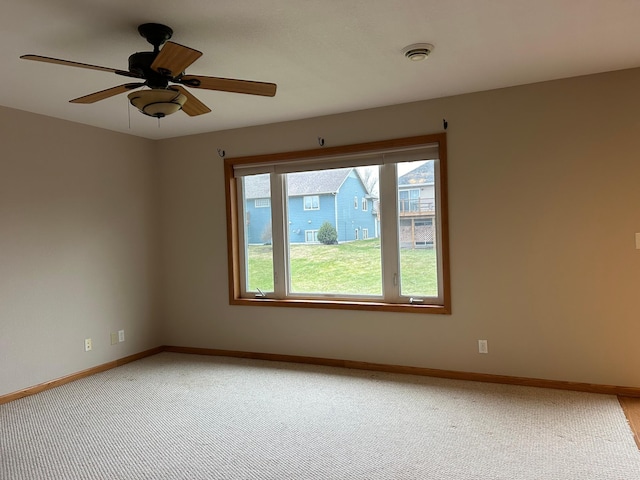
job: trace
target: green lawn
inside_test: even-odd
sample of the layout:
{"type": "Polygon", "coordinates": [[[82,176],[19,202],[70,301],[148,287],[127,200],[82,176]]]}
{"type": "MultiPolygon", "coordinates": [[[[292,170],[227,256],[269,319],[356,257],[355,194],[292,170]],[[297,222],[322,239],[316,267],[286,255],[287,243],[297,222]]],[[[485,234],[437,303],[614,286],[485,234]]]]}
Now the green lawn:
{"type": "MultiPolygon", "coordinates": [[[[290,246],[290,254],[292,289],[295,293],[338,293],[358,295],[378,295],[382,294],[381,277],[381,252],[379,239],[372,239],[333,245],[311,244],[295,244],[290,246]]],[[[401,273],[402,295],[429,296],[437,294],[436,256],[434,249],[401,249],[401,273]]],[[[262,245],[251,245],[248,253],[249,291],[257,291],[257,287],[264,291],[273,291],[272,264],[272,246],[262,245]]]]}

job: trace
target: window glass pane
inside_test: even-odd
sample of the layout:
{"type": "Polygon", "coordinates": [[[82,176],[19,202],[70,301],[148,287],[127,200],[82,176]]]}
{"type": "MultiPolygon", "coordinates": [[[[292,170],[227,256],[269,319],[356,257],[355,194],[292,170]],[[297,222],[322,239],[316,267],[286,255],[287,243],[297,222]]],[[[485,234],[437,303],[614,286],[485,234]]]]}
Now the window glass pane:
{"type": "Polygon", "coordinates": [[[259,289],[264,292],[273,292],[273,267],[271,205],[269,199],[271,194],[269,174],[243,176],[243,181],[244,235],[244,241],[246,282],[245,287],[246,291],[255,292],[259,289]]]}
{"type": "Polygon", "coordinates": [[[317,243],[318,241],[318,230],[306,230],[305,233],[305,242],[310,243],[317,243]]]}
{"type": "Polygon", "coordinates": [[[434,297],[438,295],[438,276],[436,242],[436,206],[434,160],[399,163],[397,167],[398,177],[398,209],[400,260],[400,292],[403,296],[426,297],[434,297]]]}
{"type": "Polygon", "coordinates": [[[380,223],[376,207],[366,210],[354,209],[354,198],[369,196],[376,206],[378,177],[378,167],[361,167],[366,174],[360,174],[361,168],[345,168],[293,173],[286,174],[287,226],[290,290],[291,294],[354,296],[382,296],[382,276],[380,238],[380,223]],[[369,239],[360,234],[366,230],[369,239]]]}
{"type": "Polygon", "coordinates": [[[303,205],[304,203],[303,209],[306,210],[318,210],[319,208],[319,196],[315,195],[313,196],[305,196],[303,200],[303,205]]]}

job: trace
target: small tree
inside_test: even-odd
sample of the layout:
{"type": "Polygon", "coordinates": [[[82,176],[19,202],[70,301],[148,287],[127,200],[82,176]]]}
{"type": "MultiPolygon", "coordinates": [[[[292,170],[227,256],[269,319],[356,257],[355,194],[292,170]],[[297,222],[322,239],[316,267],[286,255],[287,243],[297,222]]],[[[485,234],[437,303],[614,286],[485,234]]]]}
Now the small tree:
{"type": "Polygon", "coordinates": [[[328,222],[324,222],[319,229],[317,235],[318,241],[326,245],[330,245],[337,244],[337,231],[332,224],[328,222]]]}

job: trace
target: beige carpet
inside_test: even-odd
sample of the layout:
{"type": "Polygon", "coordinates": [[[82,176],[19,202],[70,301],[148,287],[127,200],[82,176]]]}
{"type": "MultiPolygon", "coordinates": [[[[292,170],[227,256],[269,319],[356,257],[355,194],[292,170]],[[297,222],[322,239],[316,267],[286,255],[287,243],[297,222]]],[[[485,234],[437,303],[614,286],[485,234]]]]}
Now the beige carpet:
{"type": "Polygon", "coordinates": [[[162,353],[106,372],[0,406],[0,479],[8,479],[361,479],[593,479],[640,480],[640,455],[617,399],[611,396],[477,383],[250,360],[162,353]]]}

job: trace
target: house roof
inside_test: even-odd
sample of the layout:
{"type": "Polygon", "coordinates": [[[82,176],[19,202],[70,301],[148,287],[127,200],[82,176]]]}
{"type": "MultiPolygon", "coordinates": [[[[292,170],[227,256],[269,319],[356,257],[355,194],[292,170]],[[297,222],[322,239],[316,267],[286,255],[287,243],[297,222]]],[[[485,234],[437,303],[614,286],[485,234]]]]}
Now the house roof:
{"type": "Polygon", "coordinates": [[[426,161],[425,163],[418,167],[399,177],[398,178],[398,184],[399,188],[410,186],[428,185],[433,184],[435,180],[434,167],[434,161],[426,161]]]}
{"type": "MultiPolygon", "coordinates": [[[[329,170],[293,173],[288,175],[288,192],[290,196],[316,195],[337,193],[353,169],[354,168],[340,168],[329,170]]],[[[251,199],[260,198],[265,198],[270,196],[270,191],[269,178],[268,174],[252,176],[251,180],[245,182],[245,198],[251,199]]]]}
{"type": "Polygon", "coordinates": [[[249,177],[245,177],[244,188],[244,194],[246,199],[265,198],[270,197],[270,185],[269,174],[261,174],[249,177]]]}
{"type": "MultiPolygon", "coordinates": [[[[294,173],[288,175],[288,191],[290,196],[316,195],[337,193],[353,169],[352,167],[326,170],[294,173]]],[[[400,188],[405,187],[434,184],[434,161],[429,161],[399,177],[398,182],[400,188]]],[[[270,196],[270,186],[268,174],[250,176],[251,180],[245,182],[245,199],[266,198],[270,196]]],[[[356,174],[362,183],[366,192],[366,198],[378,198],[369,191],[356,170],[356,174]]]]}
{"type": "Polygon", "coordinates": [[[293,173],[288,176],[288,192],[290,196],[311,195],[326,194],[337,193],[340,188],[353,169],[351,168],[341,168],[329,170],[293,173]]]}

